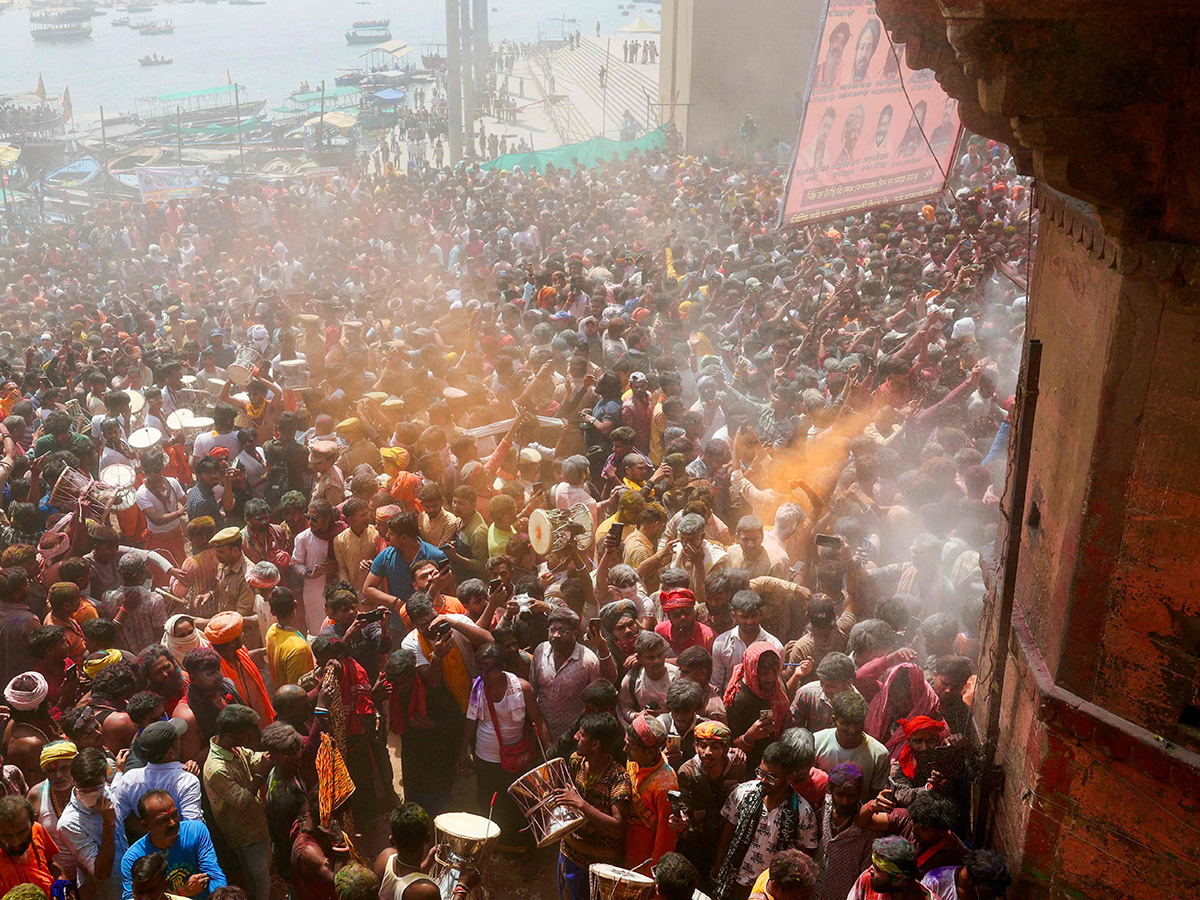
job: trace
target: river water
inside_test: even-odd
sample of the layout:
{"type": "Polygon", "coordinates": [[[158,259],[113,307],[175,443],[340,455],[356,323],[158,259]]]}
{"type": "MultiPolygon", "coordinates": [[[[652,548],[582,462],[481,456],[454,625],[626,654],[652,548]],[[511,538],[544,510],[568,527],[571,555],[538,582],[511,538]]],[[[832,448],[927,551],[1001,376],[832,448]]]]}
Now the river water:
{"type": "MultiPolygon", "coordinates": [[[[132,14],[131,20],[172,19],[176,29],[172,35],[145,36],[109,22],[126,14],[113,8],[94,18],[91,39],[58,43],[34,41],[29,33],[29,9],[10,7],[0,15],[0,44],[5,60],[0,69],[0,95],[34,91],[40,72],[52,101],[68,86],[76,120],[94,119],[103,105],[106,117],[135,110],[135,98],[226,84],[230,76],[245,88],[250,101],[268,99],[268,107],[277,106],[306,79],[316,89],[324,78],[330,87],[340,68],[355,66],[371,45],[347,44],[344,35],[355,20],[390,18],[392,36],[416,47],[445,41],[445,4],[440,0],[375,0],[363,6],[352,0],[269,0],[265,6],[230,6],[226,3],[157,4],[152,13],[132,14]],[[174,65],[141,67],[137,58],[152,52],[175,59],[174,65]]],[[[585,33],[594,34],[597,19],[606,35],[633,21],[611,0],[489,0],[490,40],[536,40],[539,21],[551,17],[577,18],[585,33]]],[[[633,12],[658,25],[660,8],[640,1],[633,12]]]]}

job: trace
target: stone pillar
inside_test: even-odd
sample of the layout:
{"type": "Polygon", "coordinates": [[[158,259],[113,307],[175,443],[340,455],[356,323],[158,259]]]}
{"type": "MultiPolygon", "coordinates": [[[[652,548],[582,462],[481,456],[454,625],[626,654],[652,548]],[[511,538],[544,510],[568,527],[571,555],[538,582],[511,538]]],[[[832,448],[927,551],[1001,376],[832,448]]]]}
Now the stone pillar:
{"type": "Polygon", "coordinates": [[[960,0],[878,0],[878,10],[894,41],[905,43],[909,65],[933,68],[972,130],[1009,143],[1023,171],[1038,177],[1034,198],[1041,217],[1027,332],[1044,346],[1010,645],[985,648],[976,701],[978,726],[994,689],[1004,697],[998,761],[1005,779],[992,807],[991,836],[1018,876],[1015,897],[1176,897],[1200,895],[1200,690],[1200,178],[1194,158],[1200,109],[1194,53],[1200,8],[1175,2],[1151,8],[1103,0],[1086,4],[960,0]],[[1001,652],[1010,654],[1005,684],[994,687],[988,662],[1001,652]]]}

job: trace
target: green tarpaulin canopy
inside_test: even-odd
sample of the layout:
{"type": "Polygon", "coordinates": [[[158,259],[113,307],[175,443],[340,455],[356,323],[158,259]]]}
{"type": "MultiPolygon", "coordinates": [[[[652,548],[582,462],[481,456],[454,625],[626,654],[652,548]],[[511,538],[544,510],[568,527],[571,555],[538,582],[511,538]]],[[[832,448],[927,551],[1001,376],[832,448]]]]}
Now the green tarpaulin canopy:
{"type": "Polygon", "coordinates": [[[525,153],[511,153],[479,164],[481,169],[488,170],[502,169],[511,171],[516,165],[526,172],[533,168],[542,170],[549,164],[559,167],[572,167],[572,159],[577,159],[580,165],[587,167],[597,164],[601,159],[611,160],[615,154],[621,160],[635,150],[643,152],[664,149],[666,142],[666,125],[632,141],[617,141],[606,138],[597,138],[587,141],[544,150],[525,153]]]}

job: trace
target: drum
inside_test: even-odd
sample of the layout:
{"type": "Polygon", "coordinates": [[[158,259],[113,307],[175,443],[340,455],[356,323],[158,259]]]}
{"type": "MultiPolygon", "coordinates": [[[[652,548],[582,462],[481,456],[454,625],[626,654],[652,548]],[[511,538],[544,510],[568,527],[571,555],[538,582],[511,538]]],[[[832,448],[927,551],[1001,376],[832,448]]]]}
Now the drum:
{"type": "Polygon", "coordinates": [[[536,509],[529,515],[528,526],[528,532],[531,546],[538,555],[545,555],[551,550],[553,537],[553,525],[548,514],[543,509],[536,509]]]}
{"type": "Polygon", "coordinates": [[[223,379],[215,377],[209,377],[206,381],[204,386],[211,398],[216,398],[220,397],[227,382],[223,379]]]}
{"type": "Polygon", "coordinates": [[[226,373],[230,381],[242,386],[248,385],[254,376],[253,371],[262,365],[262,355],[256,348],[249,344],[239,346],[233,363],[227,368],[226,373]]]}
{"type": "Polygon", "coordinates": [[[437,848],[430,878],[438,884],[443,897],[450,897],[462,877],[464,869],[484,870],[489,862],[501,831],[498,825],[481,816],[461,812],[440,814],[434,821],[437,848]]]}
{"type": "Polygon", "coordinates": [[[173,432],[184,432],[188,424],[194,417],[192,411],[186,407],[182,407],[169,414],[166,421],[167,427],[173,432]]]}
{"type": "Polygon", "coordinates": [[[69,512],[81,509],[85,518],[101,521],[106,520],[113,497],[96,490],[97,482],[78,470],[66,467],[51,489],[49,500],[51,506],[69,512]]]}
{"type": "Polygon", "coordinates": [[[590,900],[654,900],[656,893],[656,887],[654,879],[615,865],[601,863],[589,865],[589,889],[590,900]]]}
{"type": "Polygon", "coordinates": [[[574,788],[568,765],[561,759],[553,759],[520,777],[508,788],[508,792],[530,824],[539,847],[549,846],[582,826],[586,821],[582,813],[568,806],[554,803],[553,792],[574,788]]]}
{"type": "Polygon", "coordinates": [[[182,430],[185,440],[192,441],[201,434],[212,429],[215,421],[209,417],[193,416],[186,421],[182,430]]]}
{"type": "Polygon", "coordinates": [[[274,373],[276,382],[281,388],[296,391],[309,389],[309,375],[307,361],[298,360],[284,360],[279,363],[274,373]]]}
{"type": "Polygon", "coordinates": [[[52,488],[49,500],[50,505],[62,509],[70,509],[80,502],[88,493],[94,482],[90,477],[72,467],[66,467],[60,475],[52,488]]]}
{"type": "Polygon", "coordinates": [[[143,427],[131,433],[128,439],[128,443],[131,449],[139,452],[143,452],[156,446],[162,441],[162,433],[157,428],[151,427],[143,427]]]}
{"type": "Polygon", "coordinates": [[[213,404],[213,399],[208,391],[198,388],[184,388],[176,392],[177,402],[181,408],[187,408],[195,412],[202,412],[213,404]]]}
{"type": "Polygon", "coordinates": [[[106,467],[100,474],[100,482],[112,491],[113,496],[111,506],[113,510],[119,511],[131,508],[136,502],[136,473],[132,467],[122,464],[113,464],[106,467]]]}
{"type": "Polygon", "coordinates": [[[144,420],[146,402],[143,394],[135,390],[127,389],[124,391],[130,398],[130,422],[140,425],[144,420]]]}

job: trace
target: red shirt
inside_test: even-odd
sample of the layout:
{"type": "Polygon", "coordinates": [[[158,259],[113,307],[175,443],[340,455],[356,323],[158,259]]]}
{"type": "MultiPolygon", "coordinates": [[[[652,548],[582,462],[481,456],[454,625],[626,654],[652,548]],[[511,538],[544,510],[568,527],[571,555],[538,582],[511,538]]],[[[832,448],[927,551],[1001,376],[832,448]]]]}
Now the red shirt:
{"type": "Polygon", "coordinates": [[[672,624],[669,620],[657,624],[654,631],[666,639],[676,657],[690,646],[702,646],[711,653],[715,637],[714,631],[708,626],[698,621],[694,625],[691,633],[685,641],[677,642],[672,635],[672,624]]]}

